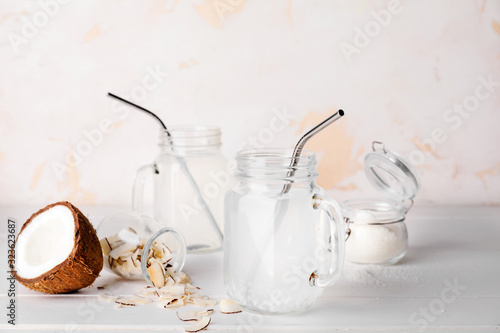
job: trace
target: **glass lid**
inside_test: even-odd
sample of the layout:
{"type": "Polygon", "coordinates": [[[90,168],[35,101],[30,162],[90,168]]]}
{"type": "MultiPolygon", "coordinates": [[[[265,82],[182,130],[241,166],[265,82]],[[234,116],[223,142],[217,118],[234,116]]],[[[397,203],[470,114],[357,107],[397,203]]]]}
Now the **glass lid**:
{"type": "Polygon", "coordinates": [[[414,198],[420,189],[420,181],[418,175],[408,162],[404,160],[401,156],[385,148],[385,146],[382,142],[374,141],[372,145],[373,151],[365,156],[365,172],[367,177],[374,187],[394,199],[401,200],[410,200],[414,198]]]}

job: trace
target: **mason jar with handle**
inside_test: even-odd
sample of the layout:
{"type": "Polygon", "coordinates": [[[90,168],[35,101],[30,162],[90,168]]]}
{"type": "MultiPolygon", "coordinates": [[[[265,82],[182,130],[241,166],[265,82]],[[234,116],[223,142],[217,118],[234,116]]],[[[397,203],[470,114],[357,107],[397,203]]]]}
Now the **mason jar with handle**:
{"type": "Polygon", "coordinates": [[[346,226],[339,205],[325,195],[325,191],[316,184],[316,158],[313,152],[304,150],[293,167],[289,167],[292,156],[292,150],[284,149],[241,150],[236,157],[237,166],[236,171],[237,183],[227,192],[225,202],[224,279],[228,296],[235,300],[247,310],[265,314],[275,314],[299,312],[309,307],[321,294],[324,287],[334,284],[340,276],[343,264],[346,232],[346,226]],[[286,184],[291,185],[285,193],[283,189],[286,184]]]}
{"type": "Polygon", "coordinates": [[[180,231],[185,239],[188,253],[197,253],[213,251],[222,247],[223,229],[223,213],[224,195],[230,182],[230,175],[226,170],[227,162],[220,150],[221,144],[221,132],[219,128],[214,126],[176,126],[160,132],[160,152],[153,164],[147,165],[139,169],[136,175],[133,192],[133,210],[142,213],[144,204],[143,196],[145,180],[152,177],[154,186],[153,203],[154,217],[163,226],[173,227],[180,231]]]}

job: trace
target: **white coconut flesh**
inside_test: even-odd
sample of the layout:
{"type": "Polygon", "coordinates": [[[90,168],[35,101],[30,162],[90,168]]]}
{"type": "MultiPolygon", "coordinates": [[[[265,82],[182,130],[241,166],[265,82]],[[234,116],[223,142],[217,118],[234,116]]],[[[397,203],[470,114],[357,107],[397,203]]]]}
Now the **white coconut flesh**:
{"type": "Polygon", "coordinates": [[[26,279],[30,279],[35,278],[47,272],[67,259],[71,253],[75,245],[75,223],[73,215],[70,209],[62,205],[57,205],[38,215],[27,225],[18,238],[16,245],[16,253],[19,257],[16,266],[16,270],[18,275],[26,279]]]}

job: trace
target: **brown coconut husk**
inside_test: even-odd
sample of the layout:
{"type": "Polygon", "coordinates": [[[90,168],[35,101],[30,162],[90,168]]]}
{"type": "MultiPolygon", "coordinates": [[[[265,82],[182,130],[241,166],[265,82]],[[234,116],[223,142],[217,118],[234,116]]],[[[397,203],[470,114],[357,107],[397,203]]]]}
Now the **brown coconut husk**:
{"type": "Polygon", "coordinates": [[[57,205],[62,205],[67,207],[72,212],[75,224],[75,243],[72,251],[66,260],[45,273],[35,278],[27,279],[15,274],[16,280],[27,288],[37,291],[51,294],[68,293],[87,287],[93,283],[98,276],[103,267],[103,259],[101,246],[95,230],[93,226],[80,210],[67,201],[52,204],[34,213],[23,225],[17,237],[16,242],[22,234],[23,230],[29,225],[36,216],[57,205]]]}

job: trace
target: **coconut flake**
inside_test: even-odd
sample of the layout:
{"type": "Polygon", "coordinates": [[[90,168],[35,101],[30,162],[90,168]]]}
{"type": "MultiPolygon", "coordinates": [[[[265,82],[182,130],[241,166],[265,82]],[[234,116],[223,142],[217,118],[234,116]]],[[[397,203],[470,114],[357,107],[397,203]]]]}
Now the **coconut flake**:
{"type": "Polygon", "coordinates": [[[103,252],[106,256],[108,256],[110,251],[112,250],[111,246],[107,238],[104,238],[100,240],[100,242],[103,252]]]}
{"type": "Polygon", "coordinates": [[[124,257],[128,257],[132,255],[133,251],[135,251],[137,247],[137,244],[128,243],[124,243],[124,244],[115,248],[109,252],[109,256],[114,259],[117,259],[123,255],[127,255],[124,257]]]}
{"type": "Polygon", "coordinates": [[[176,296],[181,296],[186,294],[184,285],[171,285],[173,286],[168,286],[166,292],[171,295],[176,296]]]}
{"type": "Polygon", "coordinates": [[[118,232],[118,235],[119,239],[120,239],[126,243],[130,244],[139,245],[141,244],[141,240],[140,238],[137,234],[134,229],[130,228],[126,229],[123,229],[118,232]]]}
{"type": "Polygon", "coordinates": [[[169,305],[173,302],[177,300],[177,298],[169,297],[161,297],[157,303],[157,306],[160,307],[164,307],[169,305]]]}
{"type": "Polygon", "coordinates": [[[156,294],[157,294],[158,288],[157,288],[153,286],[147,286],[145,287],[140,289],[139,291],[141,292],[142,296],[150,296],[156,294]]]}
{"type": "Polygon", "coordinates": [[[194,324],[185,328],[185,331],[188,332],[197,332],[207,328],[211,321],[211,317],[204,317],[202,318],[194,324]]]}
{"type": "Polygon", "coordinates": [[[135,295],[133,295],[129,298],[133,301],[139,304],[143,305],[148,304],[153,302],[153,300],[149,298],[141,296],[135,295]]]}
{"type": "Polygon", "coordinates": [[[183,306],[185,304],[184,297],[186,296],[184,296],[180,298],[175,298],[163,306],[165,308],[174,308],[183,306]]]}
{"type": "Polygon", "coordinates": [[[173,276],[167,276],[165,282],[165,286],[171,286],[175,284],[175,280],[171,277],[173,276]]]}
{"type": "Polygon", "coordinates": [[[177,316],[180,320],[185,321],[198,321],[200,318],[201,320],[201,314],[200,316],[199,311],[189,311],[179,312],[178,310],[177,315],[177,316]]]}
{"type": "Polygon", "coordinates": [[[175,276],[174,274],[174,279],[176,283],[190,283],[191,281],[190,277],[185,273],[181,271],[182,272],[178,272],[175,276]]]}
{"type": "Polygon", "coordinates": [[[231,314],[238,313],[242,312],[242,309],[240,305],[235,301],[230,299],[224,298],[222,300],[221,298],[219,309],[220,307],[220,312],[224,314],[231,314]]]}
{"type": "Polygon", "coordinates": [[[197,321],[201,319],[204,317],[212,315],[214,311],[213,309],[207,309],[209,310],[201,311],[189,311],[177,312],[177,316],[180,320],[185,321],[197,321]]]}
{"type": "Polygon", "coordinates": [[[121,306],[135,306],[136,304],[133,300],[127,299],[117,299],[119,300],[115,300],[115,303],[121,306]]]}
{"type": "Polygon", "coordinates": [[[194,298],[192,303],[202,307],[213,306],[217,305],[217,300],[213,299],[205,298],[194,298]]]}
{"type": "Polygon", "coordinates": [[[165,284],[165,272],[163,268],[160,263],[154,262],[151,266],[147,268],[147,270],[150,276],[151,281],[155,287],[159,287],[160,288],[164,286],[165,284]]]}

